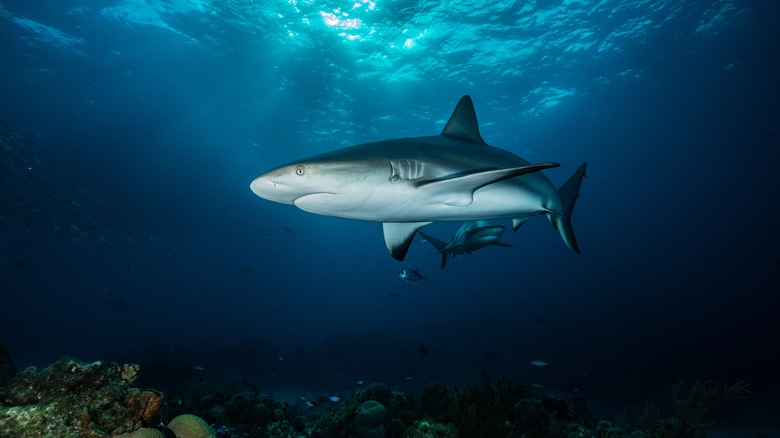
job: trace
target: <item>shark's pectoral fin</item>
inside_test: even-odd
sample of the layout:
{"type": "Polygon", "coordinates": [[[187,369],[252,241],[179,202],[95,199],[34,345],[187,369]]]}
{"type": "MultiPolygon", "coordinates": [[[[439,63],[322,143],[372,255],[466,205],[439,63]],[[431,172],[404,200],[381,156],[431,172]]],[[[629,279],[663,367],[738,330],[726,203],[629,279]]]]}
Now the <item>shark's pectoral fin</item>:
{"type": "Polygon", "coordinates": [[[395,259],[400,261],[404,260],[414,236],[420,228],[421,228],[433,222],[385,222],[383,225],[384,236],[387,248],[390,253],[395,259]]]}
{"type": "Polygon", "coordinates": [[[480,170],[464,174],[461,173],[438,178],[418,183],[417,188],[427,191],[428,199],[432,202],[436,202],[452,206],[469,206],[473,200],[473,193],[484,186],[515,177],[554,167],[559,167],[559,163],[542,163],[532,165],[501,169],[480,170]]]}
{"type": "Polygon", "coordinates": [[[492,242],[492,245],[506,247],[513,247],[512,245],[504,243],[499,241],[494,241],[496,242],[492,242]]]}

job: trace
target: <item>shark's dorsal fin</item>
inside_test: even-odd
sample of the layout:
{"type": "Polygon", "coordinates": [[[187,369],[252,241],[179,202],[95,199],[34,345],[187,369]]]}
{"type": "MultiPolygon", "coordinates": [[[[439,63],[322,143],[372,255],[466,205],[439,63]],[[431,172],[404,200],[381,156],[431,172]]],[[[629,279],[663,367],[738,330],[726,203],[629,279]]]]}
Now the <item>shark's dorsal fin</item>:
{"type": "Polygon", "coordinates": [[[448,122],[440,135],[467,141],[479,144],[486,144],[480,135],[478,123],[475,110],[471,99],[469,95],[464,95],[457,104],[448,122]]]}
{"type": "Polygon", "coordinates": [[[418,230],[433,222],[384,222],[383,227],[384,235],[387,248],[391,255],[397,260],[403,261],[414,237],[418,230]]]}

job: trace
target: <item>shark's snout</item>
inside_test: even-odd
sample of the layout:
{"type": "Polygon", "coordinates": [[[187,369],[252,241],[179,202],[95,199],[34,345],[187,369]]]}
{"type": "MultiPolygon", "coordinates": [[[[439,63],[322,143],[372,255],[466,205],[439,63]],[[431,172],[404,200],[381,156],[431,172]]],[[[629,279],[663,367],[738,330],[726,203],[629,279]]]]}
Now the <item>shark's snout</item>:
{"type": "Polygon", "coordinates": [[[264,199],[276,202],[288,204],[293,204],[296,199],[307,193],[299,187],[291,183],[288,179],[273,172],[271,172],[261,175],[254,179],[250,185],[251,190],[258,196],[264,199]]]}
{"type": "Polygon", "coordinates": [[[258,196],[265,199],[272,200],[276,200],[280,194],[276,189],[277,185],[272,179],[266,176],[262,175],[253,180],[250,186],[251,190],[258,196]]]}

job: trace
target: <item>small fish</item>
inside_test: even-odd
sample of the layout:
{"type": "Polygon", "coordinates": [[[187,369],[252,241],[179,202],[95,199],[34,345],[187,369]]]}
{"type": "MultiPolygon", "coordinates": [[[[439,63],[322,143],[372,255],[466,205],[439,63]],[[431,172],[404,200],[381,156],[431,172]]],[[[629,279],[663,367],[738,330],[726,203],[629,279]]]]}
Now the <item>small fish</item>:
{"type": "Polygon", "coordinates": [[[535,383],[531,385],[533,387],[539,389],[544,389],[544,385],[536,383],[535,383]]]}
{"type": "Polygon", "coordinates": [[[284,361],[285,360],[283,356],[280,355],[276,358],[280,361],[284,361]]]}
{"type": "Polygon", "coordinates": [[[359,386],[363,386],[365,382],[363,381],[365,380],[356,380],[355,383],[359,386]]]}
{"type": "Polygon", "coordinates": [[[538,367],[541,367],[549,365],[549,362],[536,359],[538,360],[533,360],[529,362],[530,365],[538,367]]]}
{"type": "Polygon", "coordinates": [[[205,368],[201,366],[193,366],[193,369],[200,371],[205,371],[205,368]]]}
{"type": "Polygon", "coordinates": [[[399,273],[399,277],[409,282],[415,283],[421,281],[427,281],[428,276],[424,276],[420,273],[419,269],[404,269],[399,273]]]}
{"type": "Polygon", "coordinates": [[[329,399],[331,402],[336,403],[340,401],[340,398],[337,396],[330,396],[329,399]]]}
{"type": "Polygon", "coordinates": [[[308,407],[312,408],[316,406],[316,405],[317,404],[312,401],[307,401],[306,404],[308,407]]]}
{"type": "Polygon", "coordinates": [[[291,227],[282,226],[281,228],[287,233],[291,235],[294,235],[295,233],[294,229],[290,228],[291,227]]]}

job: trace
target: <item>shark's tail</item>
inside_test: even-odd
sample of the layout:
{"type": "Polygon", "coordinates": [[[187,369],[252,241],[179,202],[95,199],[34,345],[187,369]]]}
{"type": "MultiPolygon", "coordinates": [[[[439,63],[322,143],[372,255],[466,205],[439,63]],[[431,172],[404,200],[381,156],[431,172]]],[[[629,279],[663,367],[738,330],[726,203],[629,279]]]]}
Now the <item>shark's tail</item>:
{"type": "Polygon", "coordinates": [[[436,238],[428,234],[421,231],[418,231],[419,234],[436,248],[438,252],[442,257],[441,265],[441,269],[444,269],[446,267],[449,255],[445,250],[447,246],[447,243],[436,238]]]}
{"type": "Polygon", "coordinates": [[[586,163],[583,163],[568,180],[558,191],[563,207],[563,212],[552,216],[552,223],[555,229],[558,230],[565,243],[575,252],[579,254],[580,252],[571,223],[571,218],[574,207],[579,194],[582,178],[586,176],[586,163]]]}

